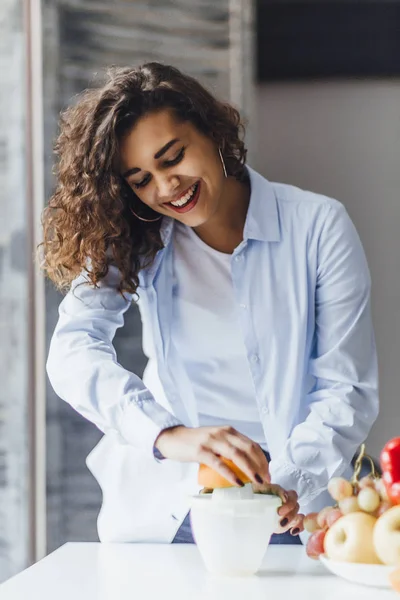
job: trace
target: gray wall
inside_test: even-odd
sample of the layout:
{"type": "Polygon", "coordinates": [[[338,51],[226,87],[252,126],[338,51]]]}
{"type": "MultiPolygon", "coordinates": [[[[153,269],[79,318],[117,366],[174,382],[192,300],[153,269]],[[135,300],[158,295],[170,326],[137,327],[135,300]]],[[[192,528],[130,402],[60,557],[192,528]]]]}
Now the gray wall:
{"type": "Polygon", "coordinates": [[[26,162],[26,112],[24,38],[23,25],[22,0],[2,0],[0,4],[0,218],[0,453],[0,582],[19,571],[27,564],[29,552],[29,479],[28,474],[29,458],[28,435],[28,301],[27,237],[26,162]]]}
{"type": "Polygon", "coordinates": [[[377,456],[388,438],[400,435],[400,259],[400,170],[399,166],[400,146],[400,81],[388,81],[291,83],[260,86],[256,92],[257,108],[258,137],[254,163],[269,179],[290,183],[332,196],[344,203],[357,227],[365,249],[371,270],[373,286],[373,313],[379,357],[381,386],[381,413],[369,437],[366,449],[377,456]]]}
{"type": "MultiPolygon", "coordinates": [[[[51,176],[52,142],[56,134],[56,119],[60,109],[68,104],[76,93],[89,85],[95,72],[111,64],[127,65],[150,60],[159,60],[173,64],[196,76],[218,94],[228,99],[230,91],[229,63],[230,39],[229,0],[215,2],[211,0],[153,1],[142,2],[108,1],[45,0],[43,5],[44,33],[44,71],[46,195],[50,195],[54,183],[51,176]]],[[[48,551],[67,541],[97,540],[96,519],[101,499],[100,490],[85,465],[85,457],[98,441],[100,433],[59,399],[48,385],[47,398],[47,451],[48,551]]],[[[141,348],[141,325],[137,310],[133,307],[127,314],[125,327],[117,334],[115,343],[120,363],[141,375],[145,364],[141,348]]],[[[47,337],[49,342],[57,317],[57,308],[61,298],[49,284],[46,292],[47,316],[47,337]]],[[[240,16],[241,2],[235,1],[236,17],[240,16]]],[[[238,27],[239,44],[246,31],[238,27]]],[[[241,90],[236,89],[236,96],[241,97],[241,90]]],[[[236,88],[241,84],[236,76],[236,88]]]]}

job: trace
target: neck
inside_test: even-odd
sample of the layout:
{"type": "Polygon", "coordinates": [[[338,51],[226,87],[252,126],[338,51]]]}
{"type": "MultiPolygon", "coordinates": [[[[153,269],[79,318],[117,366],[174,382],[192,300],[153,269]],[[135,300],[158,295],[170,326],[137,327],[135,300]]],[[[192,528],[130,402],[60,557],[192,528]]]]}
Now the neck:
{"type": "Polygon", "coordinates": [[[197,235],[209,246],[223,253],[232,254],[236,247],[240,244],[243,239],[243,232],[247,214],[250,198],[250,187],[249,182],[240,182],[231,177],[227,177],[224,188],[217,210],[214,215],[208,219],[206,223],[194,228],[197,235]]]}

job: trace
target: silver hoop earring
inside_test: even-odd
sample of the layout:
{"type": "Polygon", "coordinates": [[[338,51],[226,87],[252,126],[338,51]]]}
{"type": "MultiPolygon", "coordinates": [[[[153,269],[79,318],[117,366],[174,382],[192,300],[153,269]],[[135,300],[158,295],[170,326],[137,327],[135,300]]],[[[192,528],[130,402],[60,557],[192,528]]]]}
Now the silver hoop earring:
{"type": "Polygon", "coordinates": [[[228,177],[226,168],[224,160],[222,154],[220,146],[218,149],[222,165],[224,173],[225,178],[227,178],[228,177]]]}
{"type": "Polygon", "coordinates": [[[154,219],[146,219],[139,216],[135,213],[131,207],[129,207],[129,208],[132,213],[138,220],[149,223],[156,222],[162,219],[162,215],[154,219]]]}

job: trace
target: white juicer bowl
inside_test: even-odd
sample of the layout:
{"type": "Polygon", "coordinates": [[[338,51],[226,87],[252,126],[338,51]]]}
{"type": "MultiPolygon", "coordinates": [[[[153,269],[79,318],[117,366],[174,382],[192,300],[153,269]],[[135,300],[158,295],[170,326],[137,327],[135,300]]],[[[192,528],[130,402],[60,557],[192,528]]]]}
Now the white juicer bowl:
{"type": "Polygon", "coordinates": [[[194,538],[206,567],[209,572],[218,575],[241,576],[253,575],[260,567],[269,544],[271,536],[278,526],[279,519],[278,510],[282,503],[280,498],[270,495],[254,494],[246,485],[244,489],[229,488],[229,490],[218,490],[211,494],[200,494],[191,498],[191,523],[194,538]]]}

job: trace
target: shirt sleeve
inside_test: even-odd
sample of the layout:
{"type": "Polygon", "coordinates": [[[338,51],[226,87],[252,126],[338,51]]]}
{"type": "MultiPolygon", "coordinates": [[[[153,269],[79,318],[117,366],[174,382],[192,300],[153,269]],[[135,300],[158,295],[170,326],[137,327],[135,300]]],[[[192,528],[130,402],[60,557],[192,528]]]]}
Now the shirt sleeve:
{"type": "Polygon", "coordinates": [[[309,374],[313,376],[315,383],[306,399],[308,414],[306,419],[294,428],[281,454],[273,458],[270,465],[272,481],[287,489],[296,489],[302,504],[310,502],[324,490],[332,477],[340,475],[349,465],[358,447],[366,438],[378,414],[378,373],[375,340],[371,316],[370,297],[371,281],[366,259],[358,234],[344,207],[339,202],[332,202],[319,237],[315,299],[315,325],[314,342],[309,364],[309,374]]]}
{"type": "Polygon", "coordinates": [[[123,443],[132,445],[155,459],[153,452],[154,442],[163,429],[183,424],[157,402],[138,376],[119,365],[112,341],[117,329],[124,325],[124,315],[131,304],[132,296],[128,294],[121,295],[117,289],[120,274],[116,267],[111,266],[108,275],[102,280],[97,288],[90,284],[84,273],[73,282],[71,289],[60,304],[58,321],[51,341],[47,363],[47,372],[51,383],[58,396],[67,402],[79,413],[97,426],[103,433],[114,432],[123,443]]]}

